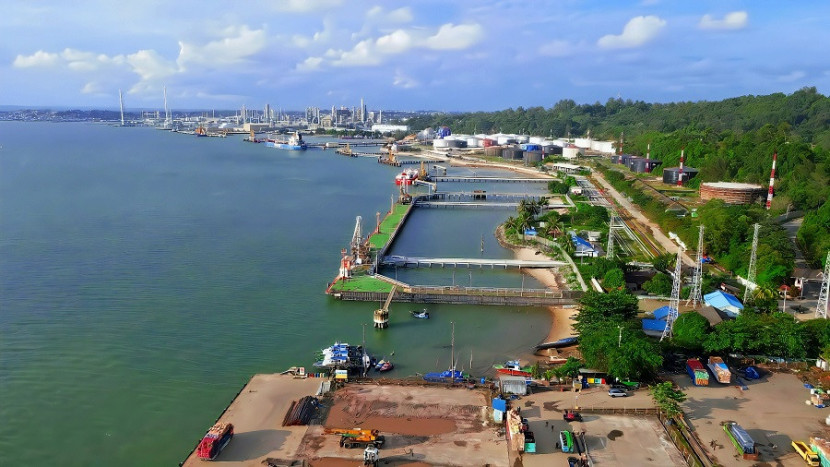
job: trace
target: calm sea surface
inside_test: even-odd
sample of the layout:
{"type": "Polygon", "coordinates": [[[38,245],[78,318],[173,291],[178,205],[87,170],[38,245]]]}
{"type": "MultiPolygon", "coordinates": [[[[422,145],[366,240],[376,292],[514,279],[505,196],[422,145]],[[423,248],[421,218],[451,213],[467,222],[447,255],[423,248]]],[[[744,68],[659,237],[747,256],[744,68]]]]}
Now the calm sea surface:
{"type": "MultiPolygon", "coordinates": [[[[376,304],[336,302],[322,293],[337,271],[340,249],[348,244],[358,214],[371,229],[377,211],[385,212],[396,189],[391,179],[398,170],[365,158],[346,158],[321,149],[295,153],[242,142],[241,137],[199,138],[144,128],[120,128],[103,125],[0,122],[0,465],[50,465],[174,465],[184,459],[199,438],[253,373],[280,371],[292,365],[311,365],[317,350],[336,340],[359,343],[376,304]]],[[[545,338],[550,319],[542,309],[432,305],[433,320],[412,320],[407,314],[412,305],[392,304],[390,330],[365,332],[368,349],[379,356],[394,354],[396,376],[447,368],[449,361],[450,321],[456,322],[456,352],[466,370],[472,355],[474,374],[481,374],[494,363],[524,352],[545,338]]],[[[513,211],[423,209],[415,212],[392,253],[415,256],[480,256],[481,236],[485,237],[485,257],[511,257],[492,237],[493,229],[513,211]]],[[[520,286],[522,277],[514,271],[431,271],[399,270],[399,278],[423,284],[520,286]]],[[[523,192],[512,183],[474,188],[523,192]]],[[[526,288],[539,284],[526,277],[526,288]]]]}

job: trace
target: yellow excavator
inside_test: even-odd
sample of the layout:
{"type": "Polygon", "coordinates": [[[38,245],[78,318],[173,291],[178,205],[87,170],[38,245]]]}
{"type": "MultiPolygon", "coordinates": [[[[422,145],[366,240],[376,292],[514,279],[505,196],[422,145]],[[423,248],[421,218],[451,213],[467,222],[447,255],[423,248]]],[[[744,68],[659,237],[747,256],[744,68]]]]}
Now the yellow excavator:
{"type": "Polygon", "coordinates": [[[385,442],[385,437],[380,434],[378,430],[372,430],[357,428],[352,429],[330,428],[325,428],[325,434],[331,434],[340,435],[340,446],[349,449],[353,447],[367,447],[371,446],[379,449],[385,442]]]}

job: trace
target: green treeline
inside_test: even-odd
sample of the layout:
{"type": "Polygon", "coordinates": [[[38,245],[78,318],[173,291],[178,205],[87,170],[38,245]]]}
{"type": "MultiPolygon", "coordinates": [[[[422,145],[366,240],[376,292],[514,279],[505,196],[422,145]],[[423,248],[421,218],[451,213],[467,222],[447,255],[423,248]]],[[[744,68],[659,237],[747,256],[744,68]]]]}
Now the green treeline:
{"type": "MultiPolygon", "coordinates": [[[[772,214],[782,213],[788,209],[805,211],[805,218],[797,236],[813,266],[822,266],[830,246],[830,98],[817,93],[816,88],[805,88],[789,95],[779,93],[763,96],[744,96],[716,102],[689,102],[657,104],[609,99],[606,104],[578,105],[573,100],[562,100],[549,109],[540,107],[511,109],[490,113],[441,114],[412,118],[406,122],[414,129],[448,124],[455,133],[524,133],[559,137],[583,135],[590,129],[593,138],[617,140],[625,132],[625,153],[643,155],[651,143],[651,157],[663,161],[662,167],[678,166],[681,149],[685,148],[686,166],[700,169],[700,173],[689,185],[696,189],[702,181],[735,181],[766,185],[769,179],[773,152],[778,154],[775,191],[772,214]]],[[[667,230],[675,231],[688,242],[696,243],[696,233],[691,231],[689,222],[673,218],[659,201],[644,195],[634,200],[667,230]]],[[[736,235],[745,240],[744,219],[751,223],[762,221],[768,213],[750,207],[741,213],[729,211],[737,219],[741,219],[736,235]]],[[[730,245],[730,254],[739,256],[745,241],[714,244],[717,249],[730,245]]],[[[625,190],[631,195],[635,190],[625,190]]]]}

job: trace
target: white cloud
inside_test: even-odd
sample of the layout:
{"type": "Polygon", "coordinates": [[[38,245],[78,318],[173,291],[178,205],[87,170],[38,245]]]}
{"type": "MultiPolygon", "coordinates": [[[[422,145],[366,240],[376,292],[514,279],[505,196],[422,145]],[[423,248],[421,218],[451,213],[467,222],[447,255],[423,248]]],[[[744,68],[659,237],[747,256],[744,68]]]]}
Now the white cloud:
{"type": "Polygon", "coordinates": [[[127,56],[126,61],[132,67],[132,71],[140,76],[143,81],[162,79],[172,75],[179,71],[177,66],[171,61],[165,59],[153,50],[140,50],[127,56]]]}
{"type": "Polygon", "coordinates": [[[360,66],[366,66],[377,65],[381,63],[381,58],[379,54],[375,53],[372,40],[367,39],[362,41],[355,45],[353,49],[348,51],[335,51],[333,55],[337,57],[332,61],[332,65],[341,67],[360,66]]]}
{"type": "Polygon", "coordinates": [[[264,29],[252,30],[245,25],[237,27],[230,27],[223,31],[224,38],[217,40],[211,41],[203,45],[192,44],[179,41],[180,51],[177,61],[182,70],[190,64],[202,65],[213,68],[220,68],[224,66],[242,63],[247,57],[257,53],[266,46],[266,37],[264,29]]]}
{"type": "Polygon", "coordinates": [[[282,11],[301,13],[305,13],[319,11],[338,6],[342,3],[342,0],[278,0],[273,3],[277,10],[282,11]]]}
{"type": "Polygon", "coordinates": [[[103,90],[100,84],[96,82],[92,81],[85,84],[85,85],[81,90],[81,94],[92,94],[97,95],[104,94],[103,90]]]}
{"type": "Polygon", "coordinates": [[[634,48],[642,45],[653,39],[666,24],[666,21],[656,16],[638,16],[630,20],[625,26],[620,35],[606,35],[600,38],[597,43],[599,47],[611,49],[618,48],[634,48]]]}
{"type": "Polygon", "coordinates": [[[309,57],[297,65],[295,70],[303,72],[318,70],[321,66],[323,62],[323,57],[309,57]]]}
{"type": "Polygon", "coordinates": [[[426,47],[437,50],[458,50],[465,49],[479,42],[484,37],[483,29],[479,24],[455,25],[449,23],[441,26],[436,34],[426,39],[425,44],[426,47]]]}
{"type": "Polygon", "coordinates": [[[785,75],[779,76],[778,79],[779,82],[793,82],[798,80],[806,76],[806,72],[799,70],[795,70],[785,75]]]}
{"type": "Polygon", "coordinates": [[[376,22],[391,23],[408,23],[414,20],[414,15],[409,7],[403,7],[386,12],[382,6],[375,6],[368,10],[366,16],[376,22]]]}
{"type": "Polygon", "coordinates": [[[23,68],[47,66],[52,66],[58,63],[59,59],[59,54],[46,52],[42,50],[39,50],[30,56],[18,55],[13,62],[13,66],[19,68],[23,68]]]}
{"type": "Polygon", "coordinates": [[[393,80],[393,85],[405,89],[409,89],[414,88],[420,86],[420,83],[416,80],[406,75],[402,72],[400,70],[396,70],[395,76],[393,80]]]}
{"type": "Polygon", "coordinates": [[[734,11],[725,15],[723,19],[714,19],[711,15],[707,14],[702,17],[699,23],[699,28],[704,29],[729,30],[743,29],[748,23],[748,13],[745,11],[734,11]]]}
{"type": "Polygon", "coordinates": [[[539,53],[542,55],[554,57],[566,57],[574,54],[575,45],[565,40],[554,40],[554,41],[544,44],[539,48],[539,53]]]}
{"type": "Polygon", "coordinates": [[[408,32],[399,29],[390,34],[381,37],[376,40],[376,50],[381,53],[392,54],[401,53],[412,47],[413,43],[413,38],[408,32]]]}

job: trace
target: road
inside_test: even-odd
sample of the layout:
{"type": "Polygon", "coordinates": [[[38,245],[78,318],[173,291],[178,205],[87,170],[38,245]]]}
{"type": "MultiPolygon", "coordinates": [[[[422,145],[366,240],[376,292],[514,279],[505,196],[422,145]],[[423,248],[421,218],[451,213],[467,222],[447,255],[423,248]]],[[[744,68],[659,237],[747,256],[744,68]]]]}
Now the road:
{"type": "MultiPolygon", "coordinates": [[[[647,218],[638,208],[609,184],[600,173],[595,171],[592,175],[600,184],[607,193],[610,194],[623,210],[627,211],[630,216],[630,220],[634,220],[646,230],[660,245],[663,249],[674,254],[677,250],[678,246],[662,232],[658,226],[647,218]]],[[[689,255],[684,252],[682,256],[683,263],[691,267],[695,266],[694,260],[689,255]]]]}

